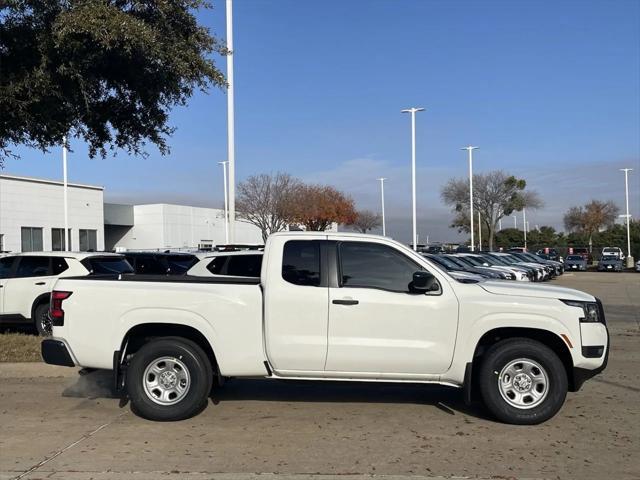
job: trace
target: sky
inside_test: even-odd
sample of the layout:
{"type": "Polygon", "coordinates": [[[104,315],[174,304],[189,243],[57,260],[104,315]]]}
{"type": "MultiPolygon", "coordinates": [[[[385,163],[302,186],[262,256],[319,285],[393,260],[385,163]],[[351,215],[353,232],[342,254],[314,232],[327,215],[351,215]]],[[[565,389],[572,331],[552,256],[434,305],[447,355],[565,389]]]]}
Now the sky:
{"type": "MultiPolygon", "coordinates": [[[[475,173],[501,169],[527,180],[528,187],[539,192],[546,206],[526,213],[531,227],[548,224],[562,230],[562,215],[569,207],[597,199],[615,201],[624,211],[624,175],[618,168],[634,168],[629,177],[631,215],[640,219],[640,3],[636,0],[497,1],[429,0],[234,0],[234,50],[236,117],[236,173],[239,181],[252,174],[285,171],[306,181],[331,184],[351,195],[359,208],[380,210],[379,177],[385,177],[387,233],[401,241],[409,241],[411,229],[410,117],[399,110],[415,106],[427,109],[417,114],[417,205],[419,240],[444,241],[460,239],[456,231],[448,227],[453,215],[440,199],[440,190],[449,178],[467,176],[467,156],[460,148],[469,144],[481,147],[473,153],[475,173]]],[[[226,93],[219,89],[194,95],[187,106],[173,110],[169,122],[178,129],[169,142],[171,154],[164,157],[151,147],[148,158],[131,157],[121,151],[115,157],[88,159],[86,145],[74,138],[69,159],[69,181],[104,185],[106,201],[125,203],[167,202],[220,207],[223,199],[222,172],[218,162],[226,159],[226,93]]],[[[19,160],[8,159],[3,173],[48,178],[61,178],[61,153],[18,148],[19,160]]],[[[198,13],[199,21],[224,40],[225,2],[216,0],[213,9],[198,13]]],[[[225,59],[214,58],[224,72],[225,59]]]]}

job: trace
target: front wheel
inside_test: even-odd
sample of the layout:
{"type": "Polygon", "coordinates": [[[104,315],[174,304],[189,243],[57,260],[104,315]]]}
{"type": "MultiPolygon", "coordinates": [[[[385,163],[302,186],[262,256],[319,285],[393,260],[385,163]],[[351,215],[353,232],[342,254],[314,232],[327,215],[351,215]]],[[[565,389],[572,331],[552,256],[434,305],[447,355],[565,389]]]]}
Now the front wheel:
{"type": "Polygon", "coordinates": [[[563,364],[555,352],[540,342],[525,338],[515,338],[501,341],[489,348],[481,364],[479,374],[479,386],[485,405],[495,417],[506,423],[526,425],[539,424],[554,416],[561,408],[565,400],[568,388],[567,374],[563,364]]]}
{"type": "Polygon", "coordinates": [[[40,336],[47,337],[52,335],[52,329],[53,325],[51,320],[49,316],[49,304],[40,304],[34,311],[34,320],[35,326],[40,336]]]}
{"type": "Polygon", "coordinates": [[[165,337],[148,342],[133,356],[126,374],[126,388],[134,413],[151,420],[164,421],[173,421],[189,418],[200,412],[206,405],[212,385],[213,375],[211,364],[206,354],[196,343],[182,337],[165,337]]]}

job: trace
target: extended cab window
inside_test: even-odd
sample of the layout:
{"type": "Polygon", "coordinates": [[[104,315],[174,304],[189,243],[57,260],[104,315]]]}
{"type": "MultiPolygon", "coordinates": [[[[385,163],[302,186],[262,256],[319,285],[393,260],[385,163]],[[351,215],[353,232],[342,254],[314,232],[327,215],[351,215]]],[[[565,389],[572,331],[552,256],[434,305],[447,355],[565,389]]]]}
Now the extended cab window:
{"type": "Polygon", "coordinates": [[[227,265],[227,275],[238,276],[259,277],[261,272],[262,255],[238,255],[234,256],[230,256],[227,265]]]}
{"type": "Polygon", "coordinates": [[[320,286],[320,243],[316,241],[301,241],[298,240],[285,242],[283,253],[282,275],[283,279],[292,284],[307,286],[320,286]]]}
{"type": "Polygon", "coordinates": [[[217,256],[207,265],[207,269],[214,275],[220,275],[224,274],[224,268],[229,257],[227,256],[217,256]]]}
{"type": "Polygon", "coordinates": [[[377,288],[397,292],[409,292],[409,285],[413,279],[413,274],[422,268],[403,254],[390,247],[379,244],[363,242],[344,242],[339,245],[339,254],[341,270],[341,287],[377,288]]]}
{"type": "Polygon", "coordinates": [[[41,257],[37,256],[31,257],[26,256],[20,258],[15,277],[30,277],[47,276],[49,273],[49,257],[41,257]]]}

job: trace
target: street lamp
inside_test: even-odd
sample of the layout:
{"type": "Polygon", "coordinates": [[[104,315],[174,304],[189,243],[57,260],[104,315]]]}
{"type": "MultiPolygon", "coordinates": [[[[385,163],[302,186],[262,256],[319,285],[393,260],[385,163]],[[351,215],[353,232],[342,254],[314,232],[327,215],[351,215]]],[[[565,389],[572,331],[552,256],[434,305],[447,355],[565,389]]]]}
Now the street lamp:
{"type": "Polygon", "coordinates": [[[64,242],[64,251],[70,251],[70,240],[68,232],[68,189],[67,166],[67,149],[66,142],[67,138],[65,134],[63,138],[63,188],[64,208],[63,206],[64,214],[64,230],[63,234],[64,242]]]}
{"type": "Polygon", "coordinates": [[[229,223],[228,200],[227,172],[227,167],[228,161],[217,162],[223,167],[223,177],[224,199],[224,204],[225,226],[225,244],[229,245],[229,223]]]}
{"type": "Polygon", "coordinates": [[[386,237],[385,209],[384,192],[384,182],[387,178],[379,178],[381,190],[381,201],[382,223],[382,235],[386,237]]]}
{"type": "Polygon", "coordinates": [[[424,108],[418,107],[412,107],[412,108],[400,110],[403,113],[410,113],[411,115],[412,150],[412,222],[413,226],[412,233],[413,234],[412,239],[413,247],[414,251],[417,251],[417,229],[416,206],[416,153],[415,130],[415,114],[420,111],[424,111],[424,108]]]}
{"type": "MultiPolygon", "coordinates": [[[[230,233],[231,242],[235,242],[235,159],[234,114],[234,75],[233,62],[234,58],[233,37],[233,21],[232,0],[226,0],[226,32],[227,48],[230,52],[226,55],[227,65],[227,81],[228,85],[227,94],[228,154],[229,181],[228,202],[228,225],[227,229],[230,233]]],[[[227,243],[229,243],[229,234],[227,234],[227,243]]]]}
{"type": "Polygon", "coordinates": [[[482,212],[478,211],[478,229],[479,241],[478,250],[481,251],[482,251],[482,241],[481,222],[481,213],[482,212]]]}
{"type": "Polygon", "coordinates": [[[524,249],[526,252],[527,248],[527,228],[526,213],[526,209],[524,206],[522,210],[523,216],[523,222],[524,242],[524,249]]]}
{"type": "Polygon", "coordinates": [[[628,173],[634,169],[628,168],[619,169],[624,172],[625,176],[625,190],[626,212],[626,216],[627,244],[627,267],[629,268],[633,267],[634,260],[631,254],[630,233],[630,223],[629,202],[628,179],[628,173]]]}
{"type": "Polygon", "coordinates": [[[469,185],[470,221],[471,243],[471,251],[475,250],[474,249],[474,223],[473,200],[473,172],[472,168],[473,156],[473,150],[479,148],[479,147],[469,145],[469,146],[461,148],[468,151],[469,169],[469,185]]]}

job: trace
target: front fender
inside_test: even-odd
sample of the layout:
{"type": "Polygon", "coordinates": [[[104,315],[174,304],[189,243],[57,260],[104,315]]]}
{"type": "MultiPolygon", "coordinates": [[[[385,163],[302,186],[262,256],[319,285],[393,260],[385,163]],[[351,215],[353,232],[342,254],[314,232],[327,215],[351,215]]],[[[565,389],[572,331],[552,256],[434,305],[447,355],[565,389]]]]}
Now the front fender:
{"type": "Polygon", "coordinates": [[[567,313],[562,303],[552,299],[527,299],[520,297],[495,296],[503,298],[492,298],[484,302],[476,302],[461,306],[461,326],[452,368],[441,378],[461,385],[464,381],[466,363],[472,363],[476,348],[481,338],[490,331],[503,328],[518,328],[539,330],[554,334],[568,348],[574,365],[579,358],[580,338],[579,322],[575,319],[567,317],[567,313]],[[571,342],[571,349],[565,340],[564,336],[571,342]]]}

